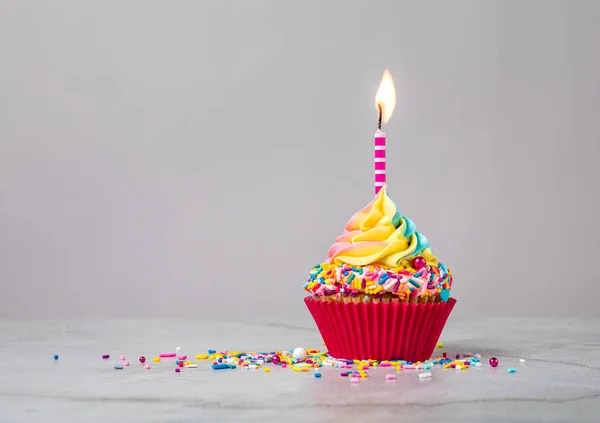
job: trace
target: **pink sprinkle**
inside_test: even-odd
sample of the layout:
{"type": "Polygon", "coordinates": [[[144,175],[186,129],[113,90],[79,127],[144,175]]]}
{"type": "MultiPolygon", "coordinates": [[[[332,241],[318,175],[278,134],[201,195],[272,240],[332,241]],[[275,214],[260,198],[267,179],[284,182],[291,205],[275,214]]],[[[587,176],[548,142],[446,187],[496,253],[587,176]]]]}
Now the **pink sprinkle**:
{"type": "Polygon", "coordinates": [[[165,358],[171,358],[176,357],[176,353],[162,353],[158,355],[160,356],[158,357],[165,358]]]}
{"type": "Polygon", "coordinates": [[[187,359],[187,355],[182,355],[184,356],[179,356],[178,359],[181,360],[185,360],[187,359]]]}
{"type": "Polygon", "coordinates": [[[411,365],[404,365],[403,364],[402,369],[411,370],[415,370],[415,366],[411,365]]]}
{"type": "Polygon", "coordinates": [[[126,361],[122,364],[125,366],[129,366],[130,365],[129,361],[126,361]]]}
{"type": "Polygon", "coordinates": [[[147,370],[151,368],[149,364],[147,364],[143,367],[147,370]]]}
{"type": "Polygon", "coordinates": [[[361,380],[357,377],[352,377],[351,379],[351,383],[359,383],[360,381],[361,380]]]}
{"type": "Polygon", "coordinates": [[[286,363],[281,363],[280,367],[284,368],[288,366],[287,365],[286,363]]]}
{"type": "Polygon", "coordinates": [[[124,360],[127,358],[123,355],[121,355],[120,358],[120,360],[124,360]]]}
{"type": "Polygon", "coordinates": [[[391,364],[389,363],[382,363],[378,366],[381,367],[391,367],[391,364]]]}
{"type": "Polygon", "coordinates": [[[396,379],[396,375],[394,374],[389,374],[387,375],[386,376],[386,380],[394,380],[396,379]]]}

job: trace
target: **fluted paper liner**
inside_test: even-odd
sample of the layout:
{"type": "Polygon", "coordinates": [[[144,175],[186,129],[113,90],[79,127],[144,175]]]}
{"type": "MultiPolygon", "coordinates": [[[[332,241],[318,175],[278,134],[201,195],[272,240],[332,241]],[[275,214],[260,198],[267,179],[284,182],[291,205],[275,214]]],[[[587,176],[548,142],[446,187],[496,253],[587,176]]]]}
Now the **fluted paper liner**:
{"type": "Polygon", "coordinates": [[[391,303],[363,303],[325,302],[306,297],[304,300],[316,323],[330,355],[337,358],[348,359],[358,359],[424,361],[431,357],[447,320],[457,300],[451,298],[446,302],[419,304],[391,303]]]}

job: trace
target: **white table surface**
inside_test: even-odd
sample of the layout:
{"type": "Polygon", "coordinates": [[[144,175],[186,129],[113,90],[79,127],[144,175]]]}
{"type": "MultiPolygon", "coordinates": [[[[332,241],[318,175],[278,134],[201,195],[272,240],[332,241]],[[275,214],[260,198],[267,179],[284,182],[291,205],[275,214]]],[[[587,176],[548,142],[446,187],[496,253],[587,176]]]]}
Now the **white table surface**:
{"type": "Polygon", "coordinates": [[[385,374],[396,372],[392,369],[374,369],[357,385],[338,375],[341,370],[325,368],[319,380],[311,373],[296,373],[289,369],[273,368],[271,373],[243,369],[214,371],[207,361],[199,361],[199,367],[174,373],[174,361],[152,362],[152,356],[180,347],[189,357],[211,349],[257,351],[289,349],[298,346],[321,348],[321,338],[310,318],[298,323],[279,321],[271,324],[192,320],[145,320],[46,322],[20,322],[0,321],[0,422],[261,422],[430,422],[600,422],[600,319],[486,319],[466,320],[451,317],[441,338],[448,352],[479,352],[484,356],[483,367],[463,371],[434,369],[432,379],[420,381],[415,370],[398,373],[396,381],[385,381],[385,374]],[[122,370],[112,368],[122,354],[130,360],[131,366],[122,370]],[[145,355],[153,368],[146,371],[137,362],[139,355],[145,355]],[[499,358],[500,366],[494,369],[486,363],[491,354],[499,358]],[[508,367],[516,367],[517,374],[507,374],[508,367]],[[101,360],[101,354],[111,354],[110,360],[101,360]],[[61,355],[58,361],[52,360],[55,353],[61,355]]]}

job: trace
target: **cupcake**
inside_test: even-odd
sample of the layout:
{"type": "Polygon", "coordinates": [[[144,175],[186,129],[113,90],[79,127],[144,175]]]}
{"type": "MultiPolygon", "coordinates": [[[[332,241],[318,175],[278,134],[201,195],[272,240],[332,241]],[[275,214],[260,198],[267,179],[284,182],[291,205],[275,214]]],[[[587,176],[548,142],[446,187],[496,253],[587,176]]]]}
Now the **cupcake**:
{"type": "Polygon", "coordinates": [[[449,297],[453,279],[451,270],[439,261],[430,248],[427,238],[416,230],[415,224],[401,213],[383,186],[371,203],[353,215],[346,225],[344,231],[330,248],[327,259],[313,268],[303,288],[310,294],[304,300],[316,323],[330,354],[336,358],[357,359],[423,361],[431,357],[444,326],[456,300],[449,297]]]}

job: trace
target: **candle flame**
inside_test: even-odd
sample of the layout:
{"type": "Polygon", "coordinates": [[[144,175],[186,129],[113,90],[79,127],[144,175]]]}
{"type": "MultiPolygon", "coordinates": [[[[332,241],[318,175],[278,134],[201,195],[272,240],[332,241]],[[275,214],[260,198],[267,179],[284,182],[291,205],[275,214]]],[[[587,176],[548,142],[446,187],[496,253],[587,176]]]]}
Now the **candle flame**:
{"type": "Polygon", "coordinates": [[[386,68],[383,74],[380,85],[375,98],[376,106],[378,110],[380,105],[382,109],[382,122],[387,123],[393,114],[396,104],[396,92],[394,82],[390,71],[386,68]]]}

